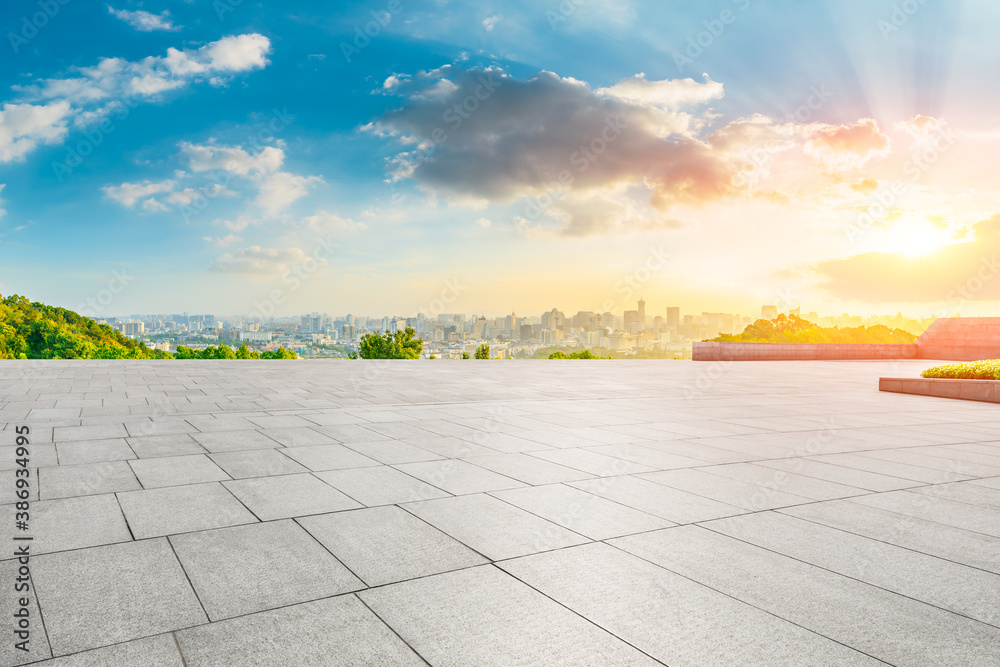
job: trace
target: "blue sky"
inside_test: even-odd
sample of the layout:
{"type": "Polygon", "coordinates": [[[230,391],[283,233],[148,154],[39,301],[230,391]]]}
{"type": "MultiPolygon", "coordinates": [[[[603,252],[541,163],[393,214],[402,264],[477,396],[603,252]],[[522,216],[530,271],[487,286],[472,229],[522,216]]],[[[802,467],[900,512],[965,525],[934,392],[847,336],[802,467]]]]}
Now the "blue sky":
{"type": "Polygon", "coordinates": [[[983,2],[599,1],[260,2],[157,0],[103,3],[37,1],[4,3],[0,112],[0,292],[107,315],[153,312],[414,314],[461,285],[445,305],[456,312],[624,309],[642,294],[656,312],[666,307],[750,313],[766,302],[823,311],[989,312],[1000,298],[1000,279],[963,298],[953,296],[992,255],[991,222],[1000,200],[984,169],[998,142],[995,35],[1000,9],[983,2]],[[893,253],[894,278],[877,275],[885,253],[893,253]],[[127,284],[108,298],[108,287],[123,270],[127,284]],[[465,116],[447,115],[456,103],[476,107],[465,116]],[[912,168],[928,145],[941,154],[912,168]],[[596,140],[615,117],[622,125],[596,140]],[[872,280],[890,283],[873,297],[872,280]],[[554,190],[563,171],[573,182],[554,190]],[[592,157],[573,148],[600,147],[592,157]]]}

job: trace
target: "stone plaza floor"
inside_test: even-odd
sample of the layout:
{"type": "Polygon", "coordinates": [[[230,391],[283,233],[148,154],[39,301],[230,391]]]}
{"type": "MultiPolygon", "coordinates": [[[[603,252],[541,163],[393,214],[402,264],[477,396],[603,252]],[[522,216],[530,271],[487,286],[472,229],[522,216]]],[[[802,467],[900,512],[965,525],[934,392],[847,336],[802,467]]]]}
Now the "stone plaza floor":
{"type": "Polygon", "coordinates": [[[85,666],[421,665],[473,667],[496,665],[1000,665],[1000,405],[877,392],[878,376],[913,377],[933,362],[437,361],[291,361],[0,361],[0,468],[3,472],[0,665],[85,666]],[[15,428],[26,424],[30,431],[30,653],[14,649],[16,577],[15,540],[15,428]]]}

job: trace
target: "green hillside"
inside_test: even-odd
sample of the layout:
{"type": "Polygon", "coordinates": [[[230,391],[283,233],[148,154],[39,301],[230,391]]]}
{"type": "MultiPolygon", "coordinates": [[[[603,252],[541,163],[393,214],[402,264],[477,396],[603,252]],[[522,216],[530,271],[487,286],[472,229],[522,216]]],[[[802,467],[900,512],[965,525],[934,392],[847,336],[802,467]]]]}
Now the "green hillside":
{"type": "Polygon", "coordinates": [[[150,349],[142,343],[129,339],[105,324],[98,324],[93,320],[66,309],[29,301],[24,296],[14,295],[4,298],[0,297],[0,359],[10,358],[33,359],[137,359],[170,358],[171,354],[150,349]]]}
{"type": "Polygon", "coordinates": [[[794,315],[781,314],[774,320],[759,319],[740,334],[732,335],[724,334],[710,341],[715,342],[760,342],[783,343],[890,344],[913,344],[918,336],[900,329],[890,329],[884,325],[862,326],[851,328],[823,327],[794,315]]]}
{"type": "Polygon", "coordinates": [[[4,298],[0,295],[0,359],[281,359],[295,359],[298,355],[282,347],[278,351],[252,352],[244,346],[235,351],[225,345],[198,351],[180,346],[176,355],[148,348],[144,343],[130,339],[110,327],[66,309],[29,301],[24,296],[15,295],[4,298]]]}

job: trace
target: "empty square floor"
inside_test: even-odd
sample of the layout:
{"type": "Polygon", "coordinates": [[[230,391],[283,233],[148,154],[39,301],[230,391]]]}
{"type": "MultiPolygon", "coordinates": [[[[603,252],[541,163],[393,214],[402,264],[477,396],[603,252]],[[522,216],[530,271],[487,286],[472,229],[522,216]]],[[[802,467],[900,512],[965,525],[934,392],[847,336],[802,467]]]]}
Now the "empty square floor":
{"type": "Polygon", "coordinates": [[[914,376],[933,362],[447,361],[166,361],[0,361],[0,508],[4,539],[31,536],[28,591],[13,590],[22,566],[8,547],[0,558],[4,633],[0,665],[212,666],[217,665],[671,665],[1000,665],[1000,405],[877,392],[878,376],[914,376]],[[19,510],[17,428],[28,426],[29,531],[15,530],[19,510]],[[31,632],[26,652],[10,641],[17,611],[26,608],[31,632]]]}

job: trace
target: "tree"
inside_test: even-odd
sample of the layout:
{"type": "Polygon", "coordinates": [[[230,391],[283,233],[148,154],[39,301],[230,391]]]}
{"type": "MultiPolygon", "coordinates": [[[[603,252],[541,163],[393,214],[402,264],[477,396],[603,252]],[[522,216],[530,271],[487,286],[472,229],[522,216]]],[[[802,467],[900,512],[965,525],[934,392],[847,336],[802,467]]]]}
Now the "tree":
{"type": "Polygon", "coordinates": [[[585,350],[574,353],[568,355],[561,351],[557,351],[549,355],[548,359],[600,359],[601,357],[596,356],[589,350],[585,350]]]}
{"type": "Polygon", "coordinates": [[[485,343],[478,346],[475,352],[475,359],[490,359],[490,345],[485,343]]]}
{"type": "Polygon", "coordinates": [[[394,334],[387,331],[383,334],[376,332],[369,333],[363,336],[360,342],[359,357],[366,359],[419,359],[423,349],[423,341],[415,337],[415,329],[407,327],[404,331],[398,331],[394,334]]]}
{"type": "Polygon", "coordinates": [[[254,356],[249,349],[245,343],[240,346],[236,352],[236,359],[250,359],[254,358],[254,356]]]}
{"type": "Polygon", "coordinates": [[[463,351],[462,354],[462,359],[469,359],[470,357],[469,353],[465,351],[463,351]]]}

